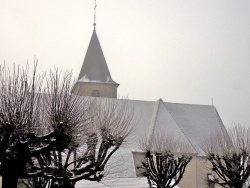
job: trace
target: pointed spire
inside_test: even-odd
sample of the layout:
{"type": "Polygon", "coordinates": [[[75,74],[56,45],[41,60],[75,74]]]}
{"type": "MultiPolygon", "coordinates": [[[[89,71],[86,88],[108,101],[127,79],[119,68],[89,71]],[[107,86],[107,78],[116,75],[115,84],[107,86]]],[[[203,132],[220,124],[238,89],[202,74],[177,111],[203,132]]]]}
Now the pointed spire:
{"type": "Polygon", "coordinates": [[[87,51],[78,79],[78,81],[83,82],[91,82],[102,83],[117,84],[117,83],[113,81],[108,68],[105,58],[98,39],[96,32],[94,28],[93,32],[87,51]]]}

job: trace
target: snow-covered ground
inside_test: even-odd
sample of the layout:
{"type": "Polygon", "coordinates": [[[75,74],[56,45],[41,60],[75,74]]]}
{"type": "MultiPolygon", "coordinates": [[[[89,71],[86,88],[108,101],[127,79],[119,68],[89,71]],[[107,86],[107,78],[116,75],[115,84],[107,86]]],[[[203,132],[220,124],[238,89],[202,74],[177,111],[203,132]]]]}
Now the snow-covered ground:
{"type": "MultiPolygon", "coordinates": [[[[109,187],[116,188],[149,188],[149,186],[146,178],[108,178],[98,183],[97,182],[85,181],[81,181],[77,183],[75,187],[78,188],[111,188],[109,187]]],[[[178,187],[176,186],[176,188],[180,188],[178,187]]]]}

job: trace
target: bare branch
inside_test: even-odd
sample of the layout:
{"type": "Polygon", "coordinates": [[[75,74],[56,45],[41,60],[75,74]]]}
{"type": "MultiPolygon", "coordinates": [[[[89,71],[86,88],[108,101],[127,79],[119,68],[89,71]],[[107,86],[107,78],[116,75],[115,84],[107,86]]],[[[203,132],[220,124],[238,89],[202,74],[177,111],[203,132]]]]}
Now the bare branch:
{"type": "Polygon", "coordinates": [[[229,187],[237,187],[241,188],[246,182],[250,174],[250,127],[239,125],[234,125],[228,130],[228,134],[214,134],[209,137],[203,145],[203,150],[207,153],[208,159],[212,165],[212,169],[214,173],[218,178],[218,181],[214,182],[226,188],[229,187]]]}
{"type": "Polygon", "coordinates": [[[180,139],[174,137],[174,135],[164,135],[157,132],[157,136],[152,138],[150,144],[147,139],[141,140],[141,146],[142,150],[146,151],[144,160],[142,161],[142,165],[138,167],[142,171],[142,175],[148,178],[149,186],[155,185],[160,188],[172,188],[177,185],[183,176],[186,167],[192,158],[194,150],[190,143],[185,142],[180,139]]]}

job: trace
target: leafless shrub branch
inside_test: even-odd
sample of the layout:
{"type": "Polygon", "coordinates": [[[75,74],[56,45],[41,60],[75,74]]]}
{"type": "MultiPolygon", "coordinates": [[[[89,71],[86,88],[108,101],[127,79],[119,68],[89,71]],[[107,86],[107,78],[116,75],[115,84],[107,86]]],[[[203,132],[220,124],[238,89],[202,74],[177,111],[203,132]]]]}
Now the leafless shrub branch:
{"type": "Polygon", "coordinates": [[[190,144],[185,142],[179,138],[174,137],[174,135],[165,135],[160,133],[156,133],[150,140],[151,142],[146,138],[141,141],[141,149],[145,151],[145,158],[138,167],[141,171],[143,176],[147,177],[150,188],[154,185],[160,188],[171,188],[177,185],[183,176],[186,167],[192,158],[194,154],[194,149],[190,144]]]}
{"type": "Polygon", "coordinates": [[[223,133],[210,135],[206,141],[203,145],[203,150],[207,153],[208,159],[212,165],[212,170],[214,174],[217,178],[214,182],[226,188],[229,187],[235,187],[240,188],[244,185],[250,174],[250,127],[243,126],[238,124],[236,124],[229,128],[228,133],[223,133]]]}

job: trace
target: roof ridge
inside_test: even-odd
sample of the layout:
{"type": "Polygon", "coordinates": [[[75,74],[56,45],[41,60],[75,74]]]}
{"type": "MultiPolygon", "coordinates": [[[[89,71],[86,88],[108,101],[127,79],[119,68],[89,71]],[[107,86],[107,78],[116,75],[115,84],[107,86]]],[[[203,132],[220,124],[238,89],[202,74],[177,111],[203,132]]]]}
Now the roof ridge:
{"type": "Polygon", "coordinates": [[[157,99],[159,100],[155,101],[154,110],[153,108],[153,113],[152,115],[150,124],[147,138],[147,144],[148,144],[152,143],[152,139],[154,131],[156,121],[158,112],[159,110],[159,106],[161,99],[157,99]]]}
{"type": "Polygon", "coordinates": [[[226,132],[224,133],[228,134],[224,124],[222,121],[220,116],[216,108],[214,107],[216,106],[213,106],[217,117],[219,122],[219,125],[223,133],[226,132]],[[224,129],[223,130],[223,128],[224,128],[224,129]]]}
{"type": "Polygon", "coordinates": [[[176,104],[189,105],[203,106],[208,106],[212,107],[214,105],[200,104],[196,104],[184,103],[170,102],[163,102],[165,103],[176,104]]]}

